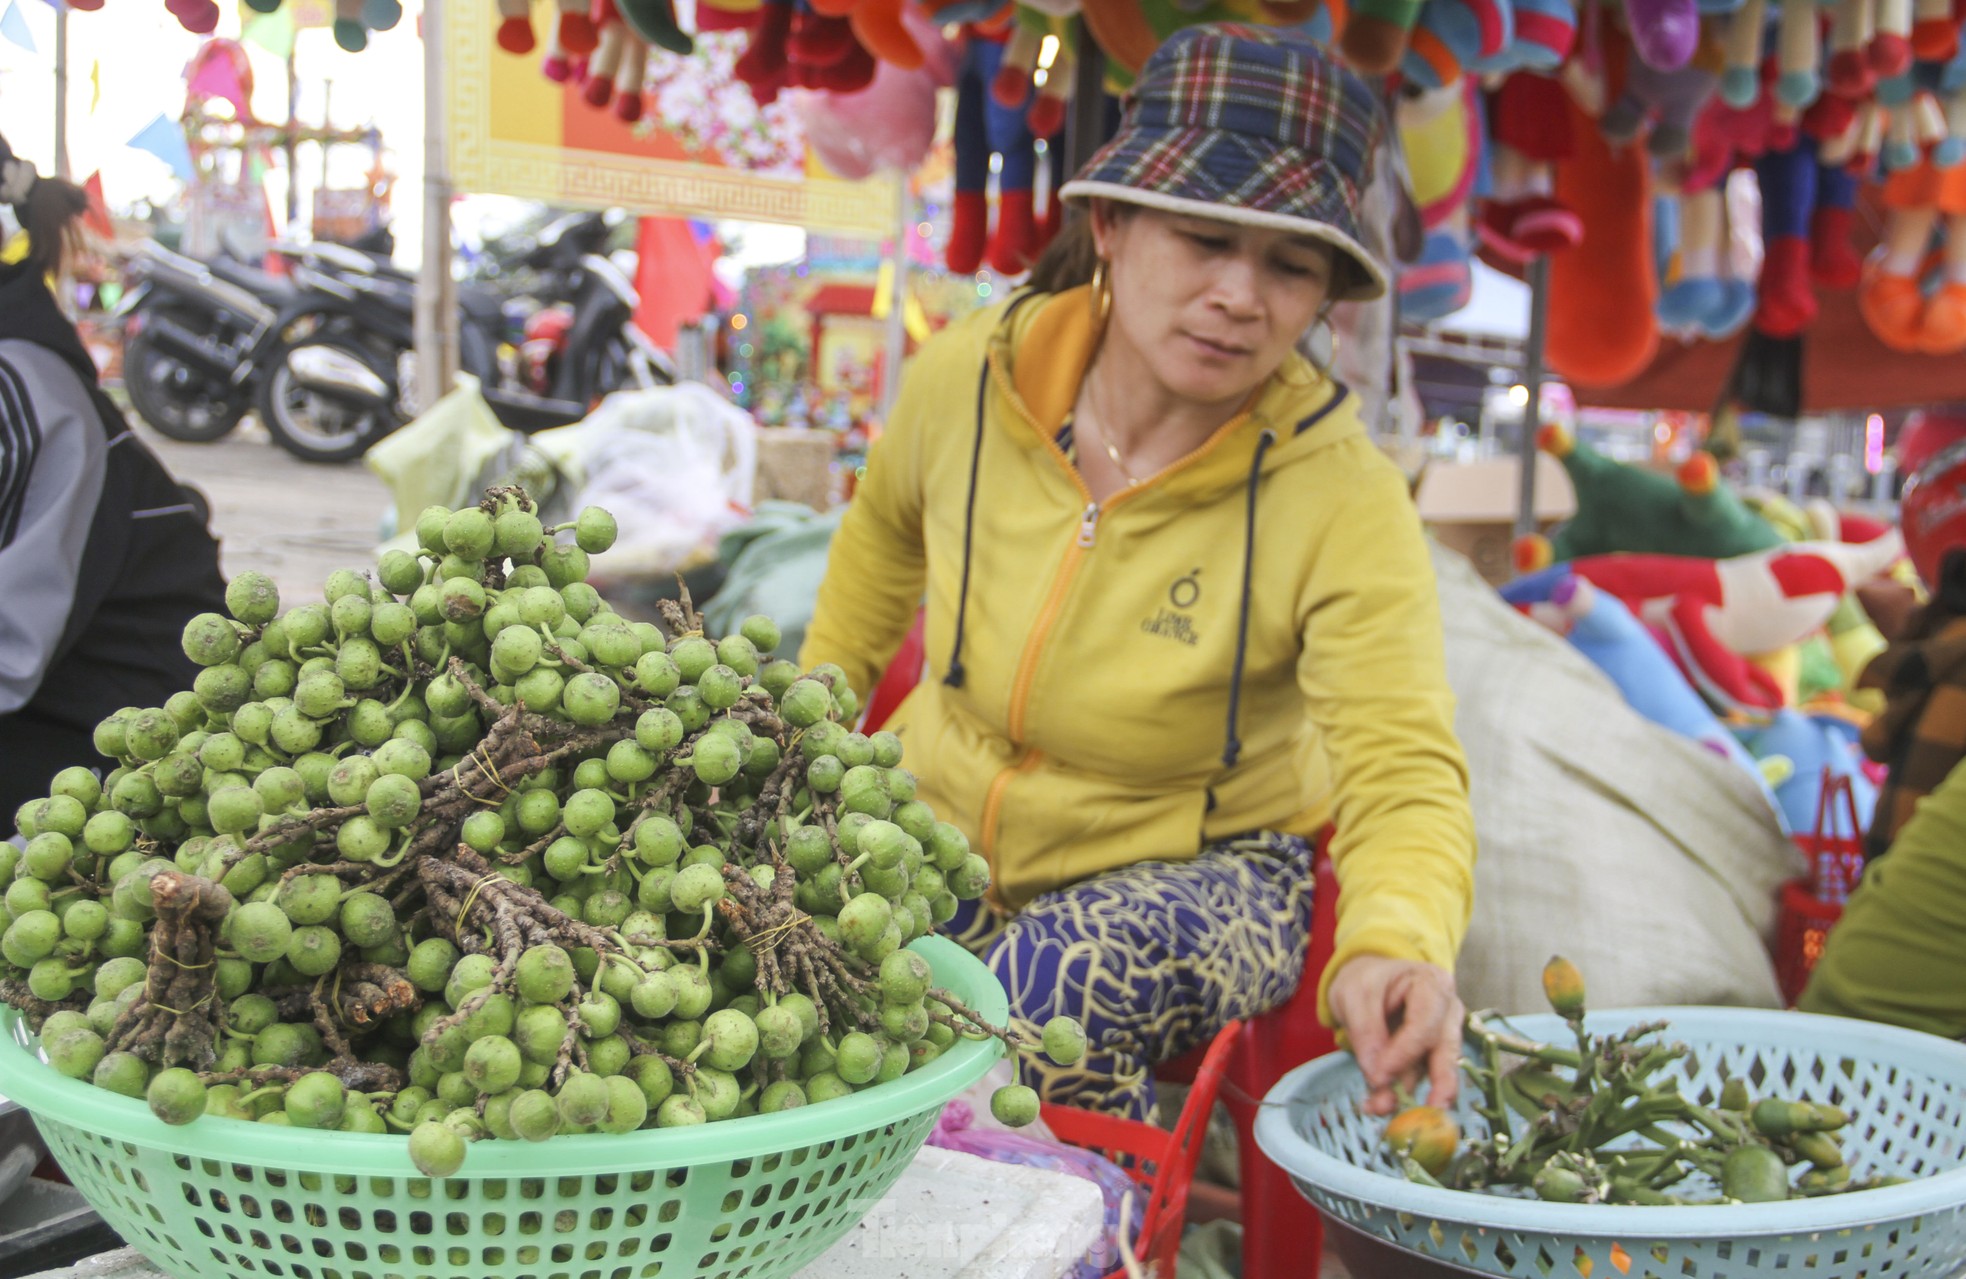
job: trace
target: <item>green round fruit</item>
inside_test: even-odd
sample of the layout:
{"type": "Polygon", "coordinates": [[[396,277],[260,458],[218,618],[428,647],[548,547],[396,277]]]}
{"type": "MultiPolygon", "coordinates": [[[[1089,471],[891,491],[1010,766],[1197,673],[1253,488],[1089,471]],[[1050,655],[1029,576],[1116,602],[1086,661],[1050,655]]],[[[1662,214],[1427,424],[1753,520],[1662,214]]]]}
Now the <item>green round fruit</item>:
{"type": "Polygon", "coordinates": [[[290,917],[274,902],[256,902],[239,905],[228,918],[226,927],[227,939],[232,947],[242,958],[255,963],[267,963],[286,954],[292,938],[293,928],[290,917]]]}
{"type": "Polygon", "coordinates": [[[575,539],[579,548],[590,555],[604,553],[613,545],[618,534],[617,524],[613,516],[602,508],[590,506],[582,509],[576,520],[575,539]]]}
{"type": "Polygon", "coordinates": [[[1001,1123],[1008,1127],[1022,1127],[1034,1122],[1038,1117],[1040,1108],[1038,1094],[1032,1089],[1024,1084],[1002,1086],[991,1095],[991,1114],[1001,1123]]]}
{"type": "Polygon", "coordinates": [[[240,622],[250,626],[262,626],[274,620],[279,611],[279,593],[276,585],[268,575],[254,571],[245,571],[232,578],[225,591],[225,600],[228,611],[240,622]]]}
{"type": "Polygon", "coordinates": [[[494,547],[499,555],[515,560],[530,559],[539,549],[544,537],[544,531],[538,516],[530,512],[512,508],[499,515],[494,523],[494,547]]]}
{"type": "Polygon", "coordinates": [[[426,1176],[435,1179],[451,1178],[462,1167],[466,1153],[466,1143],[463,1137],[442,1122],[427,1121],[418,1124],[409,1138],[409,1154],[415,1167],[426,1176]]]}

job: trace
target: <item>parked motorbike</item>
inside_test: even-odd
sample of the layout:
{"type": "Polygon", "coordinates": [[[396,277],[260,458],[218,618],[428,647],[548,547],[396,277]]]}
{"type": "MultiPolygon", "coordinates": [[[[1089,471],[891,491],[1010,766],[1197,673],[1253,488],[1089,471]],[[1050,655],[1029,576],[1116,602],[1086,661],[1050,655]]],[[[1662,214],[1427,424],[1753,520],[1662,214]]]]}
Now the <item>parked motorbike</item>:
{"type": "MultiPolygon", "coordinates": [[[[459,288],[459,364],[479,382],[482,395],[505,426],[530,433],[579,421],[603,394],[630,386],[652,387],[674,382],[670,362],[632,322],[639,297],[625,273],[602,253],[611,225],[602,215],[577,215],[555,222],[518,264],[539,277],[543,299],[508,298],[491,286],[467,282],[459,288]],[[534,383],[504,352],[523,346],[526,316],[560,304],[571,317],[549,375],[534,383]]],[[[316,245],[325,250],[295,269],[296,282],[313,306],[307,316],[284,327],[258,388],[258,413],[276,442],[305,461],[342,461],[357,457],[412,416],[408,397],[414,385],[414,278],[356,251],[316,245]]]]}
{"type": "Polygon", "coordinates": [[[252,402],[255,372],[277,338],[283,311],[298,298],[295,286],[247,266],[222,259],[204,264],[150,242],[138,249],[126,268],[125,289],[112,316],[122,324],[124,337],[124,383],[139,416],[161,433],[175,440],[204,443],[231,432],[252,402]]]}

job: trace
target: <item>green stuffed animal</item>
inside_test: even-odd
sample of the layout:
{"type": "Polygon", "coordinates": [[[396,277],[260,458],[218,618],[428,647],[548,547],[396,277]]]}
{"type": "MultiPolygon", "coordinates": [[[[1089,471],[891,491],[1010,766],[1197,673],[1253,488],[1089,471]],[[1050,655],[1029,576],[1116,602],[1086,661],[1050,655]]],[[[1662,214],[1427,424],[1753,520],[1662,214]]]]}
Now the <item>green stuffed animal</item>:
{"type": "Polygon", "coordinates": [[[1754,513],[1720,479],[1715,458],[1698,452],[1672,476],[1613,461],[1577,439],[1561,426],[1550,425],[1538,434],[1537,447],[1562,461],[1576,492],[1577,514],[1547,538],[1533,533],[1517,541],[1515,561],[1520,572],[1532,572],[1555,563],[1592,555],[1638,553],[1721,559],[1779,547],[1786,540],[1771,524],[1754,513]]]}

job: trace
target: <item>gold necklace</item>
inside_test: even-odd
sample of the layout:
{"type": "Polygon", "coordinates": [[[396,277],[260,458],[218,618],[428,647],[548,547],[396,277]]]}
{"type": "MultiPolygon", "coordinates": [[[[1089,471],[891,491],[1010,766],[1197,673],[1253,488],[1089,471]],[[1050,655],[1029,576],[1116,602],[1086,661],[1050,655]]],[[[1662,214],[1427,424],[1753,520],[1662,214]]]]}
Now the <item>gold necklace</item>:
{"type": "MultiPolygon", "coordinates": [[[[1137,487],[1141,482],[1126,465],[1117,449],[1110,439],[1105,429],[1103,411],[1098,413],[1098,430],[1101,446],[1115,467],[1126,480],[1129,487],[1137,487]]],[[[1091,397],[1088,387],[1088,405],[1091,397]]]]}

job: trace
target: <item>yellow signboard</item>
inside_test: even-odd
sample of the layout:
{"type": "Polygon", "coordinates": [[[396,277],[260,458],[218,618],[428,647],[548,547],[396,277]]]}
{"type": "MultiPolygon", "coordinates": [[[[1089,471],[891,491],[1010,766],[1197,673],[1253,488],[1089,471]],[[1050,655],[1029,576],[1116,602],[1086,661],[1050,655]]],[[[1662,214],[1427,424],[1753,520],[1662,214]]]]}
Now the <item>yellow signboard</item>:
{"type": "MultiPolygon", "coordinates": [[[[442,0],[448,97],[449,165],[456,190],[534,199],[562,206],[621,207],[638,214],[769,222],[879,239],[895,232],[896,189],[892,178],[850,182],[828,173],[808,152],[802,168],[795,162],[791,171],[755,171],[733,162],[718,148],[697,144],[660,124],[633,126],[583,100],[577,85],[554,83],[540,71],[541,54],[511,55],[495,45],[496,13],[481,0],[442,0]]],[[[558,16],[551,0],[534,5],[533,27],[543,35],[558,16]]]]}

